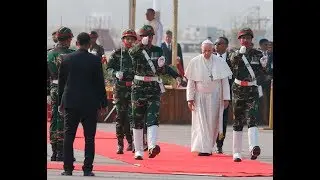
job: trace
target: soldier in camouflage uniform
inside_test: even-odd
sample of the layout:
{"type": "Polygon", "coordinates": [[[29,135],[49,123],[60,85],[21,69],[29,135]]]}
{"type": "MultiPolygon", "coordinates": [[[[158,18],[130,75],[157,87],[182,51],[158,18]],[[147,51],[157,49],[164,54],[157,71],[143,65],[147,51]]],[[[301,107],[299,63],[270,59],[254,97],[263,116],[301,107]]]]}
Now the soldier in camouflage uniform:
{"type": "Polygon", "coordinates": [[[96,55],[100,57],[101,59],[104,54],[105,54],[103,46],[97,44],[96,42],[98,37],[98,33],[95,31],[91,31],[89,35],[90,35],[91,41],[91,46],[88,51],[91,53],[96,55]]]}
{"type": "Polygon", "coordinates": [[[56,35],[57,31],[54,31],[52,34],[52,39],[55,44],[54,44],[52,48],[47,49],[47,51],[49,51],[55,48],[56,44],[58,41],[56,35]]]}
{"type": "Polygon", "coordinates": [[[54,31],[52,34],[52,39],[56,45],[57,42],[58,44],[58,40],[56,35],[57,33],[57,31],[54,31]]]}
{"type": "Polygon", "coordinates": [[[50,73],[51,82],[50,89],[50,95],[52,111],[52,117],[50,123],[50,141],[52,148],[53,153],[51,157],[51,161],[63,161],[63,144],[64,124],[63,120],[58,111],[58,105],[59,107],[58,100],[58,75],[59,67],[61,63],[63,55],[68,54],[75,51],[69,49],[73,36],[72,32],[69,28],[65,27],[61,27],[57,32],[56,37],[57,35],[58,42],[54,49],[50,50],[47,54],[47,67],[50,73]]]}
{"type": "Polygon", "coordinates": [[[146,122],[147,126],[148,146],[149,158],[153,158],[160,153],[160,148],[157,144],[158,129],[159,123],[160,96],[164,89],[163,85],[159,76],[162,74],[168,74],[175,78],[178,82],[179,85],[182,77],[170,67],[166,65],[162,50],[160,47],[151,45],[154,33],[153,27],[149,25],[145,25],[139,30],[139,34],[142,38],[142,42],[136,45],[129,50],[129,53],[132,59],[133,69],[135,74],[132,87],[132,97],[133,119],[133,133],[135,153],[134,157],[138,160],[143,160],[143,128],[146,122]]]}
{"type": "MultiPolygon", "coordinates": [[[[50,90],[51,81],[50,74],[48,67],[47,65],[47,104],[50,105],[51,105],[50,90]]],[[[52,39],[54,43],[56,43],[59,41],[57,39],[56,36],[57,31],[54,31],[52,34],[52,39]]],[[[55,44],[54,44],[52,48],[47,49],[47,53],[48,52],[55,48],[55,44]]]]}
{"type": "Polygon", "coordinates": [[[243,127],[246,122],[248,126],[248,132],[249,150],[251,155],[251,159],[254,160],[260,155],[260,148],[258,144],[258,131],[257,124],[258,106],[259,96],[261,96],[261,84],[267,71],[266,64],[266,59],[263,58],[263,54],[259,51],[251,47],[252,39],[254,36],[252,30],[249,28],[245,28],[240,30],[238,34],[238,38],[242,47],[238,50],[230,54],[231,67],[233,74],[235,78],[234,82],[232,86],[232,95],[234,118],[235,116],[233,127],[233,160],[236,162],[241,162],[242,138],[243,127]]]}
{"type": "Polygon", "coordinates": [[[123,140],[125,134],[128,144],[127,151],[132,151],[132,132],[130,127],[130,123],[132,123],[132,117],[131,94],[131,87],[134,76],[131,57],[129,55],[128,50],[137,39],[136,34],[134,30],[129,29],[122,32],[122,41],[123,45],[118,49],[112,52],[109,58],[109,61],[107,65],[107,71],[110,76],[114,77],[114,85],[113,92],[117,115],[116,116],[116,133],[118,144],[117,154],[123,154],[124,144],[123,140]]]}

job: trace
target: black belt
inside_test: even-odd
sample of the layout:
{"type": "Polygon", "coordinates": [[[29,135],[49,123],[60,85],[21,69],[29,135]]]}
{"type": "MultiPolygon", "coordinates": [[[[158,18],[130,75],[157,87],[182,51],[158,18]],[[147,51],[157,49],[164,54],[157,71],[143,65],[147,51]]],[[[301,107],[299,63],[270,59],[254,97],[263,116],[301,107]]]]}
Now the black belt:
{"type": "Polygon", "coordinates": [[[133,79],[134,84],[139,85],[146,84],[154,86],[159,86],[159,83],[156,81],[148,81],[150,82],[146,81],[142,81],[134,79],[134,81],[133,79]]]}

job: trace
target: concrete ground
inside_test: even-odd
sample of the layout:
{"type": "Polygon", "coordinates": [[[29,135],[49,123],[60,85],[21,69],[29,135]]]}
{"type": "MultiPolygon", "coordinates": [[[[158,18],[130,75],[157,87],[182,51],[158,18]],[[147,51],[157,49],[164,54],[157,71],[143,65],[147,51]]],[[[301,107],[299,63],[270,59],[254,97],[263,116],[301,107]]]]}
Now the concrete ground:
{"type": "MultiPolygon", "coordinates": [[[[242,180],[246,179],[253,180],[270,180],[274,177],[221,177],[203,176],[181,175],[147,174],[133,173],[127,173],[119,172],[121,173],[111,172],[95,172],[96,176],[94,177],[83,177],[82,172],[80,171],[74,171],[72,176],[60,176],[61,170],[47,170],[47,180],[67,180],[71,179],[84,180],[94,179],[99,180],[111,179],[118,180],[133,180],[137,179],[142,180],[210,180],[221,180],[242,180]]],[[[190,147],[191,131],[191,125],[160,125],[159,132],[159,141],[162,142],[172,143],[188,147],[190,147]]],[[[259,142],[262,152],[258,159],[265,162],[272,164],[273,162],[273,130],[260,130],[259,142]]],[[[225,154],[232,154],[232,126],[228,126],[225,140],[223,149],[225,154]]],[[[119,161],[107,158],[102,156],[96,155],[95,158],[95,163],[98,164],[113,165],[117,165],[126,164],[126,163],[119,161]]],[[[115,123],[110,124],[98,123],[98,130],[111,132],[115,132],[115,123]]],[[[244,128],[243,143],[243,152],[248,152],[247,128],[244,128]]],[[[82,151],[75,150],[75,155],[77,162],[82,163],[84,159],[84,152],[82,151]]],[[[47,158],[49,162],[51,153],[51,148],[48,143],[47,158]]],[[[248,154],[243,153],[244,158],[248,158],[248,154]]]]}

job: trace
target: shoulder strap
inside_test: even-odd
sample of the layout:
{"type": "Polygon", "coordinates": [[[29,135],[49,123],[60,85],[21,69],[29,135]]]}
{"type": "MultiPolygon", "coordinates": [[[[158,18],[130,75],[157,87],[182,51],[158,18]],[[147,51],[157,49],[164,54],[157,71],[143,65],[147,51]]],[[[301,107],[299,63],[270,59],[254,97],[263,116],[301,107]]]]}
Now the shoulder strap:
{"type": "MultiPolygon", "coordinates": [[[[253,70],[251,66],[245,56],[243,54],[242,59],[244,62],[249,72],[249,73],[254,81],[255,78],[255,75],[253,70]]],[[[259,97],[262,97],[263,95],[262,87],[260,84],[258,87],[258,91],[259,97]]]]}
{"type": "Polygon", "coordinates": [[[254,81],[255,78],[255,75],[253,70],[250,64],[245,56],[246,55],[242,55],[242,59],[245,64],[245,65],[247,68],[249,72],[249,73],[254,81]]]}
{"type": "MultiPolygon", "coordinates": [[[[147,59],[148,63],[152,70],[155,76],[156,76],[156,70],[153,63],[152,62],[150,58],[150,57],[145,50],[142,50],[142,54],[143,53],[145,58],[147,59]]],[[[159,80],[158,81],[161,93],[164,93],[165,92],[165,88],[163,84],[162,80],[159,76],[159,80]]]]}
{"type": "Polygon", "coordinates": [[[154,74],[156,74],[156,70],[153,63],[152,62],[150,58],[150,57],[145,50],[142,50],[142,54],[143,53],[145,58],[147,59],[148,63],[151,68],[151,70],[152,70],[154,74]]]}

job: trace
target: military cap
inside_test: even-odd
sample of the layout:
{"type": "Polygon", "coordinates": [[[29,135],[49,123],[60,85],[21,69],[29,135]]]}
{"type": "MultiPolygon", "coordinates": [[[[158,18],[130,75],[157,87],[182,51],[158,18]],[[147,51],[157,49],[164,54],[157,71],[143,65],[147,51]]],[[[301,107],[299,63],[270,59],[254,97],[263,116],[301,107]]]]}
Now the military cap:
{"type": "Polygon", "coordinates": [[[58,29],[56,35],[56,36],[60,42],[61,41],[66,40],[66,39],[71,38],[73,37],[73,33],[72,33],[71,29],[70,29],[66,27],[62,27],[58,29]]]}
{"type": "Polygon", "coordinates": [[[245,35],[249,35],[253,38],[254,38],[253,31],[249,28],[245,28],[241,29],[238,33],[238,40],[241,36],[245,35]]]}
{"type": "Polygon", "coordinates": [[[91,38],[97,38],[98,37],[98,33],[95,31],[91,31],[89,35],[90,35],[91,38]]]}
{"type": "Polygon", "coordinates": [[[141,36],[148,36],[155,35],[153,27],[149,25],[144,25],[141,29],[140,27],[139,34],[141,36]]]}
{"type": "Polygon", "coordinates": [[[129,29],[125,30],[122,34],[122,39],[125,37],[129,37],[127,36],[134,37],[136,40],[137,38],[136,32],[132,29],[129,29]]]}

